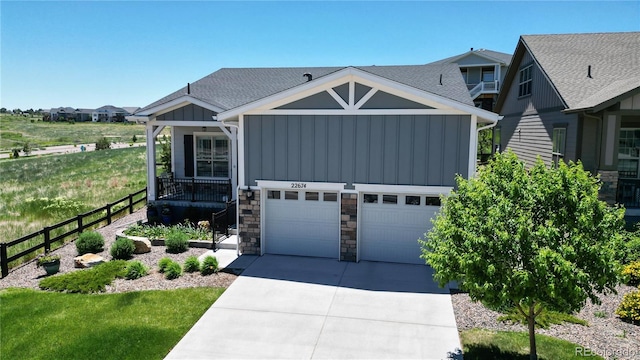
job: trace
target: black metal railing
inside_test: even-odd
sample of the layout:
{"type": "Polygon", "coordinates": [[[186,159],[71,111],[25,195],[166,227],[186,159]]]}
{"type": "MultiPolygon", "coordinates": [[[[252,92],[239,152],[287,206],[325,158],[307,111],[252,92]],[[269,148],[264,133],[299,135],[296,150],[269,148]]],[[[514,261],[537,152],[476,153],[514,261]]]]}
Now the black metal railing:
{"type": "Polygon", "coordinates": [[[640,179],[618,179],[617,194],[617,203],[621,204],[625,206],[625,208],[640,208],[640,179]]]}
{"type": "MultiPolygon", "coordinates": [[[[229,237],[229,228],[236,224],[236,211],[237,207],[235,199],[226,203],[226,207],[223,209],[213,214],[212,215],[212,224],[211,229],[213,232],[213,239],[217,238],[216,234],[223,234],[229,237]]],[[[215,249],[215,239],[214,241],[214,251],[215,249]]]]}
{"type": "Polygon", "coordinates": [[[221,180],[186,178],[160,177],[156,178],[157,188],[157,200],[166,200],[200,202],[217,202],[224,203],[228,201],[232,198],[232,189],[231,180],[221,180]]]}

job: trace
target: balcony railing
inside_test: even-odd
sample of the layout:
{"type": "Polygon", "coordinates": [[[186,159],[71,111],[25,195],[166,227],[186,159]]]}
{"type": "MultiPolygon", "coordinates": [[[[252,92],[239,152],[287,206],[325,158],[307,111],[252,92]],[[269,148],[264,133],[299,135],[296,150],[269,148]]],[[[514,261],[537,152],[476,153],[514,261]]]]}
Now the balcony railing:
{"type": "Polygon", "coordinates": [[[499,93],[499,81],[494,81],[486,82],[484,81],[474,86],[472,85],[468,85],[470,94],[473,100],[474,99],[481,94],[486,93],[499,93]]]}
{"type": "Polygon", "coordinates": [[[206,179],[186,178],[156,177],[157,200],[201,202],[214,202],[225,203],[232,199],[232,189],[231,180],[220,180],[206,179]]]}
{"type": "Polygon", "coordinates": [[[625,208],[640,208],[640,179],[619,179],[617,189],[617,203],[621,204],[625,206],[625,208]]]}

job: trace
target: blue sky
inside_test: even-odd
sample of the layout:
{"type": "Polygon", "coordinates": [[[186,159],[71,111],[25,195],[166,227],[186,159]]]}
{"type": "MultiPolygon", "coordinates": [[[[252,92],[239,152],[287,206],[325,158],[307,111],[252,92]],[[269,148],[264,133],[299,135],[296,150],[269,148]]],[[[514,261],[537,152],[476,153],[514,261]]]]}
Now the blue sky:
{"type": "Polygon", "coordinates": [[[284,2],[210,1],[188,2],[158,1],[71,1],[18,2],[0,0],[0,106],[10,109],[47,108],[62,106],[93,108],[108,104],[119,106],[144,106],[223,67],[270,67],[422,64],[463,53],[474,47],[512,53],[521,34],[640,31],[640,1],[466,1],[356,2],[328,1],[284,2]]]}

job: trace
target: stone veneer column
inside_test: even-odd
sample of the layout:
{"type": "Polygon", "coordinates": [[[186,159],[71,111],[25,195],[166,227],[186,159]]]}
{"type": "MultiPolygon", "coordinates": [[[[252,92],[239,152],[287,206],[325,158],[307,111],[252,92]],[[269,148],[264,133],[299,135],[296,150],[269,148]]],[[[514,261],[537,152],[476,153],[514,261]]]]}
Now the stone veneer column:
{"type": "Polygon", "coordinates": [[[260,190],[252,190],[253,194],[253,198],[251,200],[247,199],[246,190],[239,190],[238,197],[238,209],[237,209],[239,216],[238,235],[240,239],[239,246],[240,253],[245,254],[251,254],[260,255],[261,239],[260,214],[260,190]]]}
{"type": "Polygon", "coordinates": [[[343,193],[341,196],[341,234],[340,257],[340,261],[348,261],[355,262],[357,255],[357,204],[358,198],[357,194],[343,193]]]}
{"type": "Polygon", "coordinates": [[[616,199],[618,183],[618,171],[609,171],[599,170],[598,173],[600,176],[600,180],[602,184],[599,192],[599,196],[600,200],[604,201],[611,205],[616,204],[616,199]]]}

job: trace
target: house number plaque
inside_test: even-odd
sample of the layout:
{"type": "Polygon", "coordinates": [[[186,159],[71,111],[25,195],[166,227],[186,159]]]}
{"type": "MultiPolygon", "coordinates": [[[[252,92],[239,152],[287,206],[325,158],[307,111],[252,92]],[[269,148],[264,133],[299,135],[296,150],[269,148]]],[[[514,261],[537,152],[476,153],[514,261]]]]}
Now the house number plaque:
{"type": "Polygon", "coordinates": [[[291,188],[294,189],[305,189],[307,184],[305,183],[291,183],[291,188]]]}

